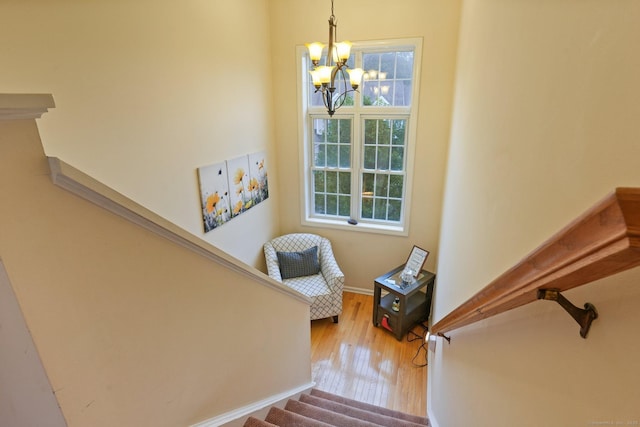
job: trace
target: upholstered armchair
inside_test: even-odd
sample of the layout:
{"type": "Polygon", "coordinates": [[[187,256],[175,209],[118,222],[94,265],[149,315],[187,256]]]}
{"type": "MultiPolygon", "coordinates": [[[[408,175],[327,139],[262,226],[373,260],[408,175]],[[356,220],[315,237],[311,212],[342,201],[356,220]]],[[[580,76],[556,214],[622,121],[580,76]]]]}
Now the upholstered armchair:
{"type": "Polygon", "coordinates": [[[338,323],[338,317],[342,311],[342,301],[344,282],[344,276],[334,257],[330,241],[323,237],[314,234],[302,233],[295,233],[278,237],[264,244],[264,250],[269,276],[278,281],[310,298],[313,302],[310,308],[311,320],[332,317],[334,323],[338,323]]]}

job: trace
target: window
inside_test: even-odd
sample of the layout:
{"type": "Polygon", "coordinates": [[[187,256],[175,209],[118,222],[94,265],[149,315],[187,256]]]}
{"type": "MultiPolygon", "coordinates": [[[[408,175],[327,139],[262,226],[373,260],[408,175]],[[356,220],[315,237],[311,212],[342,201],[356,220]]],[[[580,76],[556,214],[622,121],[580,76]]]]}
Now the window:
{"type": "Polygon", "coordinates": [[[303,224],[407,235],[411,188],[411,174],[415,149],[416,107],[421,46],[421,39],[412,39],[354,44],[349,62],[349,68],[361,67],[367,72],[358,92],[351,92],[342,107],[330,118],[320,98],[307,75],[311,65],[306,52],[301,46],[298,51],[300,84],[300,129],[302,145],[302,183],[305,200],[303,204],[303,224]]]}

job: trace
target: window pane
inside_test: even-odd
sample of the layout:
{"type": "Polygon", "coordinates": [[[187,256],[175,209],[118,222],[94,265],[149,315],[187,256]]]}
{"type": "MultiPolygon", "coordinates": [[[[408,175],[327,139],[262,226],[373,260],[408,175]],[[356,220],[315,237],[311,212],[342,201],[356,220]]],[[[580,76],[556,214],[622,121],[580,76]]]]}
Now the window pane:
{"type": "Polygon", "coordinates": [[[404,162],[404,147],[392,147],[391,152],[391,165],[390,169],[395,171],[399,171],[403,170],[404,162]]]}
{"type": "Polygon", "coordinates": [[[401,199],[403,196],[403,185],[404,181],[403,176],[399,175],[391,175],[389,183],[389,197],[401,199]]]}
{"type": "Polygon", "coordinates": [[[386,198],[388,194],[388,175],[376,174],[375,196],[381,197],[385,197],[386,198]]]}
{"type": "Polygon", "coordinates": [[[364,141],[365,145],[375,144],[377,140],[377,121],[373,120],[365,120],[365,134],[364,141]]]}
{"type": "Polygon", "coordinates": [[[378,120],[378,144],[390,144],[391,138],[391,120],[378,120]]]}
{"type": "Polygon", "coordinates": [[[402,203],[400,200],[390,200],[388,206],[388,220],[393,221],[400,221],[401,217],[401,213],[402,203]]]}
{"type": "Polygon", "coordinates": [[[365,81],[362,87],[361,96],[362,94],[362,102],[364,106],[371,106],[375,100],[372,96],[373,87],[373,83],[371,82],[367,82],[365,81]]]}
{"type": "Polygon", "coordinates": [[[412,84],[410,80],[403,80],[395,82],[395,86],[393,102],[395,106],[407,106],[411,104],[411,98],[412,84]]]}
{"type": "Polygon", "coordinates": [[[325,151],[326,149],[326,145],[324,144],[315,144],[314,147],[314,165],[317,166],[322,167],[326,166],[326,155],[325,151]]]}
{"type": "Polygon", "coordinates": [[[330,144],[326,146],[327,154],[326,165],[329,167],[337,167],[338,165],[338,146],[334,144],[330,144]]]}
{"type": "Polygon", "coordinates": [[[327,119],[326,121],[325,119],[327,129],[326,134],[325,140],[328,142],[332,142],[334,143],[338,142],[338,131],[340,122],[339,120],[327,119]]]}
{"type": "Polygon", "coordinates": [[[341,119],[340,121],[339,119],[340,125],[340,133],[339,142],[342,144],[350,144],[351,138],[351,120],[345,119],[341,119]]]}
{"type": "Polygon", "coordinates": [[[405,136],[406,132],[405,130],[406,124],[406,120],[394,120],[393,122],[392,145],[405,145],[405,136]]]}
{"type": "Polygon", "coordinates": [[[387,218],[387,200],[385,199],[380,199],[376,198],[374,204],[374,218],[377,219],[382,220],[386,220],[387,218]]]}
{"type": "Polygon", "coordinates": [[[376,150],[375,146],[368,146],[370,147],[365,147],[364,152],[364,168],[367,169],[375,169],[376,165],[376,150]]]}
{"type": "Polygon", "coordinates": [[[381,62],[380,67],[381,76],[379,77],[382,79],[395,79],[395,59],[396,53],[386,53],[381,55],[380,62],[381,62]]]}
{"type": "Polygon", "coordinates": [[[315,143],[325,142],[326,120],[321,120],[315,119],[313,122],[313,126],[312,141],[315,143]]]}
{"type": "Polygon", "coordinates": [[[380,146],[377,150],[377,169],[382,170],[389,170],[390,154],[390,146],[380,146]]]}
{"type": "Polygon", "coordinates": [[[351,149],[350,145],[340,145],[339,150],[339,167],[344,168],[348,168],[351,164],[350,159],[351,149]]]}
{"type": "Polygon", "coordinates": [[[411,79],[413,71],[413,52],[398,52],[396,60],[397,60],[396,67],[396,79],[411,79]]]}
{"type": "Polygon", "coordinates": [[[362,204],[361,217],[367,219],[372,219],[373,217],[373,198],[368,197],[362,199],[362,204]]]}
{"type": "Polygon", "coordinates": [[[362,187],[362,193],[363,197],[372,196],[373,196],[374,187],[375,179],[375,175],[370,173],[366,173],[362,175],[363,180],[362,181],[363,186],[362,187]]]}
{"type": "Polygon", "coordinates": [[[329,193],[337,193],[337,173],[335,172],[326,172],[326,192],[329,193]]]}
{"type": "Polygon", "coordinates": [[[349,172],[341,172],[338,174],[339,182],[339,193],[344,195],[345,194],[351,194],[351,173],[349,172]]]}
{"type": "Polygon", "coordinates": [[[316,194],[314,198],[314,212],[317,214],[324,214],[325,212],[325,200],[324,195],[318,194],[316,194]]]}
{"type": "Polygon", "coordinates": [[[326,213],[329,215],[337,215],[338,210],[337,209],[337,196],[335,195],[327,195],[326,198],[326,213]]]}
{"type": "Polygon", "coordinates": [[[338,200],[339,206],[339,215],[347,217],[351,216],[350,213],[351,196],[339,196],[338,200]]]}
{"type": "Polygon", "coordinates": [[[325,190],[325,185],[324,172],[322,171],[315,171],[313,172],[314,182],[314,188],[315,192],[324,192],[325,190]]]}
{"type": "Polygon", "coordinates": [[[363,69],[369,74],[371,78],[375,78],[375,74],[373,72],[377,73],[379,69],[380,54],[374,53],[364,53],[363,56],[363,69]]]}

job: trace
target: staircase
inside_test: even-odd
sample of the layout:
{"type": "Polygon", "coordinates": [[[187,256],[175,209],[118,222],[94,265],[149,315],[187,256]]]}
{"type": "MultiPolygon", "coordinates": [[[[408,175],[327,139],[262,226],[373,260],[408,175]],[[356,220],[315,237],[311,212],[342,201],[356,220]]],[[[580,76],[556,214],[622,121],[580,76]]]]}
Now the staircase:
{"type": "Polygon", "coordinates": [[[396,427],[421,427],[430,426],[428,419],[345,398],[312,388],[310,394],[302,394],[298,400],[289,400],[283,409],[276,407],[271,407],[264,421],[250,416],[245,423],[243,427],[271,427],[275,426],[286,427],[365,427],[377,426],[396,427]]]}

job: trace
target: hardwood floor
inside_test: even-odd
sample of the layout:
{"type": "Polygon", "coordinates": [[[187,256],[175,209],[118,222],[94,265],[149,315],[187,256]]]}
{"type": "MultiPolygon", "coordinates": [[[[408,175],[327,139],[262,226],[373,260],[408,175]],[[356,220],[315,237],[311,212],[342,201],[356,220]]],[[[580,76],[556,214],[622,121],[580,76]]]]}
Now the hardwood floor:
{"type": "Polygon", "coordinates": [[[316,320],[311,322],[311,336],[312,378],[318,389],[346,397],[420,416],[426,416],[426,383],[427,371],[426,365],[426,346],[422,347],[425,330],[419,324],[413,330],[420,338],[410,333],[400,342],[389,332],[372,324],[373,296],[345,292],[343,296],[343,311],[338,324],[334,324],[331,319],[316,320]]]}

